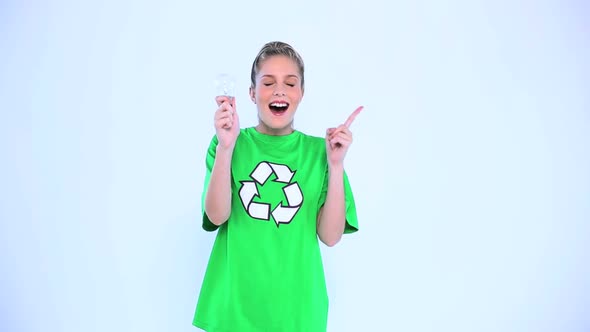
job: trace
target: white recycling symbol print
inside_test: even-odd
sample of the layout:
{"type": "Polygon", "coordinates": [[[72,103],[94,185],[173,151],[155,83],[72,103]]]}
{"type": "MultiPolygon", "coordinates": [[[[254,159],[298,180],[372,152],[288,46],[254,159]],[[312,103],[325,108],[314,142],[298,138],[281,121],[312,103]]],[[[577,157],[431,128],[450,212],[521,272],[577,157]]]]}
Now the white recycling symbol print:
{"type": "Polygon", "coordinates": [[[264,161],[258,164],[249,177],[254,181],[241,181],[242,185],[239,190],[239,195],[242,203],[246,211],[252,218],[270,221],[271,214],[278,227],[281,223],[286,224],[290,223],[302,205],[303,197],[301,190],[297,182],[290,183],[295,173],[286,165],[272,163],[264,161]],[[263,185],[270,178],[273,172],[276,176],[275,182],[285,183],[286,184],[282,189],[287,200],[288,205],[284,205],[280,202],[271,212],[271,204],[260,202],[253,202],[254,197],[260,197],[256,184],[263,185]]]}

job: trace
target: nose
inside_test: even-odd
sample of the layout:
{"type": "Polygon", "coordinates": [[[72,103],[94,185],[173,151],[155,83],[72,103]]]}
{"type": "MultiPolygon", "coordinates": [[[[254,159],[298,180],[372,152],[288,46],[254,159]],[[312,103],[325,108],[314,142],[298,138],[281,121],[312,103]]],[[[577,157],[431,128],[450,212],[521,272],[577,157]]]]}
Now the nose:
{"type": "Polygon", "coordinates": [[[281,90],[275,90],[273,93],[273,95],[278,96],[285,96],[285,92],[284,92],[281,90]]]}

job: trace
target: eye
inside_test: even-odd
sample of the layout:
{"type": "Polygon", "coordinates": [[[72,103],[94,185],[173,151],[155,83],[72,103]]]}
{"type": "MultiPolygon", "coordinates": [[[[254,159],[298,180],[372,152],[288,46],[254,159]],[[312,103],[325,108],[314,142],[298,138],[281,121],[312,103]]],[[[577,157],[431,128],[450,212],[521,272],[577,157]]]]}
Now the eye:
{"type": "Polygon", "coordinates": [[[288,83],[286,84],[290,87],[294,87],[296,85],[292,83],[288,83]]]}

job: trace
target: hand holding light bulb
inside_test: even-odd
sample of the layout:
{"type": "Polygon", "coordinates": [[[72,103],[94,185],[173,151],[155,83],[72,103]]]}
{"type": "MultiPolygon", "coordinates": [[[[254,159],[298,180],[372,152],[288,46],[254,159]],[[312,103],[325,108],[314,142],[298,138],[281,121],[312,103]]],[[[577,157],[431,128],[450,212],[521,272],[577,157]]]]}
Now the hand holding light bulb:
{"type": "Polygon", "coordinates": [[[217,137],[219,142],[218,147],[225,149],[233,149],[235,142],[240,131],[238,115],[236,111],[235,94],[235,81],[231,75],[227,74],[219,74],[215,80],[216,96],[216,101],[218,108],[215,113],[214,122],[217,137]]]}

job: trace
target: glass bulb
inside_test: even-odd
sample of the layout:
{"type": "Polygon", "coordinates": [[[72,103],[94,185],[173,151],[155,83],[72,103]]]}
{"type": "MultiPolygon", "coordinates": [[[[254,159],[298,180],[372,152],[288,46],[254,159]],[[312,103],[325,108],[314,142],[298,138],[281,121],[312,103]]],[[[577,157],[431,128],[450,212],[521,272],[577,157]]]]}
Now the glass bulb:
{"type": "Polygon", "coordinates": [[[216,95],[219,96],[235,97],[235,79],[230,75],[226,73],[222,73],[217,76],[215,81],[216,95]]]}

